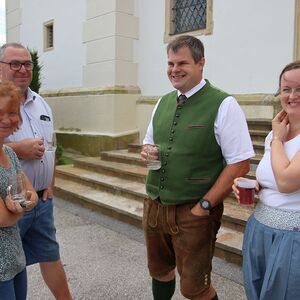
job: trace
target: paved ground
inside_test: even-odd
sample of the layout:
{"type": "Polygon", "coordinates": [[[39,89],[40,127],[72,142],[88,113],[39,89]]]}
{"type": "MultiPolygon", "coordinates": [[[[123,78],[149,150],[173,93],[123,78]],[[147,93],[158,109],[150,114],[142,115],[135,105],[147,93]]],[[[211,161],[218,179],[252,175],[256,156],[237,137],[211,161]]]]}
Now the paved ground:
{"type": "MultiPolygon", "coordinates": [[[[61,248],[61,254],[74,300],[151,300],[151,281],[148,275],[145,257],[145,249],[142,231],[134,227],[72,204],[61,199],[55,198],[55,214],[57,230],[57,235],[61,248]]],[[[214,259],[212,280],[214,285],[217,289],[220,300],[245,300],[246,298],[243,290],[241,269],[231,264],[226,263],[219,259],[214,259]]],[[[28,300],[47,300],[53,298],[43,282],[37,265],[28,268],[29,283],[28,300]]],[[[184,300],[177,288],[174,300],[184,300]]]]}

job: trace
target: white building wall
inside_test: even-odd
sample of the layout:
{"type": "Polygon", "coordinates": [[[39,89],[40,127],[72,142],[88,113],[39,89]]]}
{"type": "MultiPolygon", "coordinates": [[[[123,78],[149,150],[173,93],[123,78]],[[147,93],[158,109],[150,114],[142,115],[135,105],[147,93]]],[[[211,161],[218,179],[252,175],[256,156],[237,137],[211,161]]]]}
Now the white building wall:
{"type": "MultiPolygon", "coordinates": [[[[282,67],[293,59],[294,43],[294,36],[295,0],[213,0],[213,34],[199,36],[205,46],[206,63],[204,77],[209,79],[215,85],[231,93],[245,94],[258,93],[272,93],[276,90],[278,74],[282,67]]],[[[86,55],[85,45],[83,41],[83,25],[86,20],[86,0],[57,0],[47,1],[33,0],[29,1],[20,0],[21,4],[22,19],[20,36],[23,43],[39,51],[41,62],[44,66],[42,70],[42,90],[78,87],[85,87],[83,81],[83,68],[90,59],[86,55]],[[54,50],[43,52],[43,23],[54,18],[54,50]]],[[[141,89],[142,95],[161,95],[168,91],[172,88],[166,76],[167,59],[164,40],[165,22],[165,1],[159,0],[134,0],[135,6],[135,15],[139,20],[139,34],[134,46],[134,61],[138,66],[137,84],[141,89]]]]}
{"type": "MultiPolygon", "coordinates": [[[[213,0],[213,35],[198,36],[204,42],[206,62],[204,77],[209,79],[211,83],[231,93],[245,94],[252,93],[272,93],[276,92],[279,73],[283,66],[293,60],[294,42],[294,36],[295,0],[213,0]]],[[[157,0],[136,0],[136,13],[140,19],[140,26],[139,39],[136,43],[135,53],[138,64],[138,85],[141,89],[143,95],[161,95],[168,91],[172,88],[166,76],[167,59],[165,51],[166,46],[163,42],[165,26],[164,22],[165,14],[165,1],[157,0]]]]}
{"type": "Polygon", "coordinates": [[[83,31],[82,26],[85,19],[85,0],[63,0],[53,0],[49,1],[33,0],[29,1],[25,0],[21,0],[22,22],[20,36],[22,43],[30,48],[37,49],[40,56],[40,61],[43,66],[42,71],[42,90],[47,89],[54,89],[78,87],[82,87],[82,69],[85,62],[86,55],[82,37],[83,31]],[[44,52],[43,45],[43,24],[54,18],[54,49],[49,51],[44,52]]]}

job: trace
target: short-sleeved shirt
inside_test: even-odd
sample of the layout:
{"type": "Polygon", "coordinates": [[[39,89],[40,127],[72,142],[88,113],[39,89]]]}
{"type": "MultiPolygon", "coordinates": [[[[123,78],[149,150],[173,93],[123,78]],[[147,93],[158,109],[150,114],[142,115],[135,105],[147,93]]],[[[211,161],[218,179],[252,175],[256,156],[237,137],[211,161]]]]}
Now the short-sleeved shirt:
{"type": "MultiPolygon", "coordinates": [[[[5,281],[11,279],[25,268],[25,256],[23,251],[22,244],[18,228],[16,223],[15,225],[7,227],[0,227],[0,281],[5,281]]],[[[14,177],[19,170],[20,172],[20,164],[18,159],[16,155],[12,149],[4,145],[3,148],[5,152],[9,158],[9,169],[0,166],[0,194],[1,198],[0,201],[4,200],[7,194],[6,190],[8,186],[10,177],[14,177]]]]}
{"type": "MultiPolygon", "coordinates": [[[[42,138],[47,141],[51,142],[53,133],[53,118],[51,109],[44,99],[41,96],[29,89],[28,88],[27,98],[24,104],[20,106],[21,113],[23,121],[19,129],[7,138],[5,139],[5,143],[14,142],[29,138],[42,138]]],[[[23,171],[25,172],[36,191],[42,190],[50,186],[52,181],[54,169],[55,157],[55,153],[50,151],[45,151],[45,152],[42,158],[38,160],[24,160],[20,159],[23,171]]]]}
{"type": "MultiPolygon", "coordinates": [[[[242,110],[234,97],[230,96],[223,100],[219,108],[217,116],[214,125],[215,136],[218,143],[221,148],[222,154],[227,164],[233,164],[250,158],[255,156],[255,154],[249,133],[246,119],[242,110]]],[[[159,101],[154,108],[150,122],[144,139],[142,144],[153,144],[153,125],[152,120],[159,103],[159,101]]],[[[201,82],[185,94],[189,98],[203,87],[206,83],[204,79],[201,82]]],[[[178,90],[178,96],[180,93],[178,90]]]]}
{"type": "MultiPolygon", "coordinates": [[[[262,188],[259,193],[259,198],[261,202],[268,206],[274,207],[285,210],[295,210],[300,211],[300,189],[294,192],[290,193],[283,193],[279,192],[277,186],[271,163],[271,148],[270,144],[273,136],[272,130],[267,136],[265,140],[265,150],[264,155],[259,164],[256,171],[256,176],[258,181],[262,188]]],[[[300,135],[298,135],[292,139],[283,143],[284,150],[290,162],[300,149],[300,135]]]]}

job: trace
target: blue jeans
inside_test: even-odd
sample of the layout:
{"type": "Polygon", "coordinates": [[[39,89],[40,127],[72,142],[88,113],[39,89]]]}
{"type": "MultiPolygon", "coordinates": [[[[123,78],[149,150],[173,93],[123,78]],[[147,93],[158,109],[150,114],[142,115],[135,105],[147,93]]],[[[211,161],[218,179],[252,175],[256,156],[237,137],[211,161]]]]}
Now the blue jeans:
{"type": "Polygon", "coordinates": [[[49,262],[56,261],[60,259],[59,250],[59,246],[56,240],[56,229],[54,225],[53,206],[53,200],[49,198],[44,202],[39,198],[37,206],[30,211],[26,212],[21,220],[19,220],[18,225],[20,230],[20,234],[26,258],[26,265],[31,265],[36,263],[45,262],[49,262]]]}
{"type": "Polygon", "coordinates": [[[27,292],[27,276],[26,267],[24,270],[19,273],[13,278],[10,280],[4,281],[0,281],[0,299],[3,300],[26,300],[27,292]]]}

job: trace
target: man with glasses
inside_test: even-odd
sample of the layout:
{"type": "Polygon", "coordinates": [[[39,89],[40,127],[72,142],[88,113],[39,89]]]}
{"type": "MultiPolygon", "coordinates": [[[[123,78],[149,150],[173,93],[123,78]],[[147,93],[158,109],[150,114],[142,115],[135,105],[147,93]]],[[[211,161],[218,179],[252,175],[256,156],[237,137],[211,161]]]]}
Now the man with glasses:
{"type": "Polygon", "coordinates": [[[33,65],[29,51],[23,45],[16,43],[9,43],[4,45],[0,49],[0,79],[10,81],[20,88],[22,102],[20,108],[23,122],[19,129],[10,136],[6,141],[9,146],[14,149],[22,164],[22,167],[36,190],[39,197],[38,205],[31,212],[26,212],[23,218],[19,221],[20,233],[26,258],[27,265],[39,263],[42,275],[44,280],[56,299],[63,300],[72,299],[69,290],[65,273],[60,259],[59,250],[59,246],[56,240],[53,213],[53,205],[52,201],[53,195],[55,152],[45,151],[44,141],[51,141],[53,133],[53,121],[51,109],[42,97],[29,88],[32,78],[32,73],[33,65]]]}

